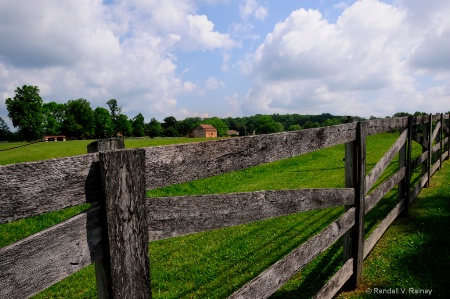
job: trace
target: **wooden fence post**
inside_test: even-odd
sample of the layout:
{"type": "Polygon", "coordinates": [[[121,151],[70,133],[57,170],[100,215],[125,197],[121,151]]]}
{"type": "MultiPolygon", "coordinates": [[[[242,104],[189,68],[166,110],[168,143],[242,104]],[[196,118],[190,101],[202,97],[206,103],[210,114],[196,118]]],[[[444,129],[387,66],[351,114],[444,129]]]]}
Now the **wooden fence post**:
{"type": "MultiPolygon", "coordinates": [[[[354,170],[357,162],[355,161],[356,155],[355,153],[356,149],[356,141],[352,141],[345,144],[345,155],[344,159],[345,163],[345,188],[355,188],[355,182],[356,178],[355,177],[356,171],[354,170]]],[[[344,234],[343,239],[343,257],[344,263],[348,261],[353,256],[352,247],[352,230],[350,230],[344,234]]],[[[348,206],[344,206],[346,211],[353,207],[353,205],[348,206]]],[[[353,122],[350,118],[348,122],[353,122]]]]}
{"type": "Polygon", "coordinates": [[[441,170],[443,161],[442,160],[442,155],[444,152],[444,146],[443,142],[445,138],[444,137],[444,122],[443,115],[441,112],[440,117],[440,123],[441,125],[439,130],[440,130],[438,135],[439,135],[440,148],[439,153],[439,159],[440,163],[439,166],[439,170],[441,170]]]}
{"type": "MultiPolygon", "coordinates": [[[[148,242],[146,208],[145,169],[145,150],[129,150],[127,151],[112,151],[99,153],[99,161],[101,176],[103,198],[101,198],[103,225],[103,257],[95,263],[96,269],[97,291],[98,298],[151,298],[150,277],[150,270],[148,254],[148,242]]],[[[107,150],[113,150],[117,148],[124,148],[123,139],[98,140],[88,145],[88,151],[107,150]]]]}
{"type": "Polygon", "coordinates": [[[413,125],[413,121],[414,117],[409,115],[408,120],[408,126],[407,128],[408,132],[406,144],[407,151],[406,154],[406,169],[404,182],[405,182],[404,186],[405,204],[404,209],[402,213],[403,216],[407,216],[409,215],[409,211],[411,192],[411,179],[412,173],[411,175],[412,170],[411,166],[412,158],[412,151],[413,125]]]}
{"type": "MultiPolygon", "coordinates": [[[[364,230],[365,210],[365,206],[364,202],[365,198],[366,162],[366,146],[367,126],[367,122],[358,122],[356,130],[356,139],[353,144],[352,150],[353,154],[353,175],[354,181],[353,181],[355,192],[355,201],[354,205],[355,209],[355,224],[351,231],[351,246],[343,249],[351,250],[351,255],[353,258],[353,273],[346,285],[350,289],[355,289],[360,283],[362,279],[362,275],[364,255],[364,230]]],[[[346,178],[348,175],[350,183],[350,174],[346,172],[346,178]]],[[[344,253],[344,257],[349,255],[349,251],[348,253],[344,253]]],[[[348,149],[350,150],[350,145],[348,145],[348,149]]]]}
{"type": "Polygon", "coordinates": [[[429,121],[426,127],[427,127],[427,134],[426,139],[427,137],[429,147],[428,150],[428,157],[426,167],[427,165],[427,172],[428,176],[426,186],[424,186],[428,188],[430,184],[431,174],[431,169],[433,164],[432,159],[432,144],[433,140],[431,140],[432,135],[433,131],[432,120],[432,114],[429,114],[428,119],[429,121]]]}

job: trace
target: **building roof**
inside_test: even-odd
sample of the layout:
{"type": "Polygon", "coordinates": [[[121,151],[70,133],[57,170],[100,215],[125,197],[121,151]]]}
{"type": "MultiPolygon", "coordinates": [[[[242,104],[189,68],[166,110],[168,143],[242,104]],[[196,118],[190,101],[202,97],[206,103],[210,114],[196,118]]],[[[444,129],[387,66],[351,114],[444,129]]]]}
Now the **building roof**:
{"type": "Polygon", "coordinates": [[[216,130],[212,125],[208,124],[201,124],[197,127],[201,127],[203,129],[209,131],[207,130],[212,130],[216,131],[216,130]]]}

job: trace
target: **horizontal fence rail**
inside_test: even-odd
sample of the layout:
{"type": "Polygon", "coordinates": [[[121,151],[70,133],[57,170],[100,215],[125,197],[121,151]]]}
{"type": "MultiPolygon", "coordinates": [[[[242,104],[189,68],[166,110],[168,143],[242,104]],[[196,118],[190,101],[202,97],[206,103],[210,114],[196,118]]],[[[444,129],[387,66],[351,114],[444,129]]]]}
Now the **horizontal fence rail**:
{"type": "Polygon", "coordinates": [[[92,208],[70,219],[18,242],[0,249],[0,298],[27,298],[88,265],[96,261],[98,296],[102,298],[121,297],[127,294],[137,297],[151,298],[150,270],[147,247],[149,241],[185,235],[307,211],[346,205],[346,212],[319,233],[311,238],[232,294],[230,298],[268,298],[291,277],[340,238],[344,237],[344,264],[316,295],[315,298],[331,298],[346,284],[356,287],[361,279],[362,262],[395,219],[402,213],[407,213],[409,205],[429,182],[431,177],[449,156],[449,113],[367,121],[299,131],[133,150],[116,150],[125,146],[116,140],[99,141],[89,147],[90,154],[67,158],[0,166],[0,224],[85,203],[94,203],[92,208]],[[238,170],[323,149],[340,144],[346,145],[346,188],[330,189],[302,189],[188,196],[145,198],[145,190],[162,187],[238,170]],[[365,173],[365,136],[400,130],[400,136],[369,173],[365,173]],[[368,237],[364,233],[364,216],[391,190],[398,185],[398,203],[368,237]],[[398,171],[380,183],[380,178],[396,156],[400,156],[398,171]],[[423,151],[413,159],[411,155],[413,141],[423,151]],[[414,186],[410,186],[412,173],[420,172],[414,186]]]}

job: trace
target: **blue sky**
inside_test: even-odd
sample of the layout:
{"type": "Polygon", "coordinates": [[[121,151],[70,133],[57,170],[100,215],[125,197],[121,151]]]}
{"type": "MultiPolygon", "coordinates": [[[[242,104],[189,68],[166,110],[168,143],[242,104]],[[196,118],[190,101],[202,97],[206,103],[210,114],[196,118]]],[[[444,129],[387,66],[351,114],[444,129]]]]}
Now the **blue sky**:
{"type": "Polygon", "coordinates": [[[430,113],[450,111],[450,17],[450,0],[339,1],[245,0],[76,0],[71,1],[41,0],[38,7],[25,0],[0,0],[0,117],[8,121],[4,99],[14,96],[15,87],[25,85],[37,85],[45,102],[54,101],[64,103],[72,99],[84,98],[90,101],[92,107],[107,107],[106,101],[114,97],[129,117],[142,113],[147,121],[154,117],[161,121],[168,116],[183,119],[190,116],[221,117],[281,113],[357,115],[367,117],[372,115],[383,117],[402,111],[410,112],[421,111],[430,113]]]}

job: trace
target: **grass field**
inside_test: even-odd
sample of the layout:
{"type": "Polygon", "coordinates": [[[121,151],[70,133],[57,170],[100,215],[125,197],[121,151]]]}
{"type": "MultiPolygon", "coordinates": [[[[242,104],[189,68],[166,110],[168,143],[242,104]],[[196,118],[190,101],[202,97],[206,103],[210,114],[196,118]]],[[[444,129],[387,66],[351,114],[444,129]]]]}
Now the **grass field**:
{"type": "MultiPolygon", "coordinates": [[[[225,297],[329,224],[343,212],[343,207],[303,213],[182,237],[153,242],[149,244],[151,264],[152,290],[154,298],[221,298],[225,297]]],[[[243,170],[218,176],[150,191],[147,196],[164,196],[285,189],[310,187],[333,188],[344,186],[344,146],[340,145],[320,151],[243,170]]],[[[307,298],[312,296],[334,273],[342,263],[341,241],[339,241],[294,277],[272,297],[277,298],[307,298]]],[[[52,213],[0,226],[0,248],[7,245],[75,214],[88,206],[66,209],[63,213],[52,213]]],[[[64,297],[87,298],[96,298],[96,292],[94,267],[91,265],[39,294],[35,298],[60,298],[64,297]]],[[[385,134],[368,137],[367,144],[367,166],[369,171],[393,143],[399,134],[385,134]]],[[[396,203],[396,191],[392,190],[366,217],[366,230],[368,234],[396,203]]],[[[89,141],[71,141],[73,150],[84,151],[89,141]]],[[[147,140],[125,141],[127,148],[151,145],[139,143],[147,140]]],[[[386,177],[393,173],[398,166],[395,160],[383,175],[386,177]]],[[[364,277],[373,272],[374,280],[379,274],[367,267],[364,273],[364,277]]],[[[344,295],[357,297],[362,294],[358,292],[344,295]]],[[[18,157],[23,148],[16,152],[18,157]]],[[[5,160],[2,154],[0,164],[5,160]]],[[[374,284],[368,281],[365,286],[374,284]]],[[[384,248],[387,244],[378,247],[384,248]]],[[[375,250],[370,256],[375,255],[375,250]]]]}

